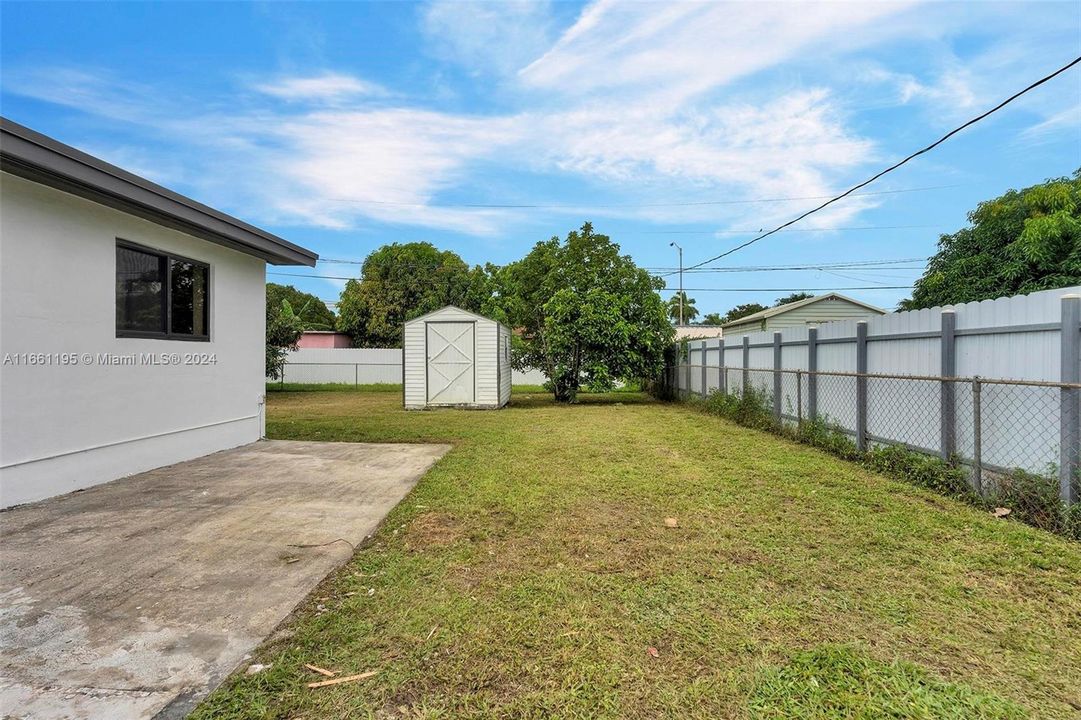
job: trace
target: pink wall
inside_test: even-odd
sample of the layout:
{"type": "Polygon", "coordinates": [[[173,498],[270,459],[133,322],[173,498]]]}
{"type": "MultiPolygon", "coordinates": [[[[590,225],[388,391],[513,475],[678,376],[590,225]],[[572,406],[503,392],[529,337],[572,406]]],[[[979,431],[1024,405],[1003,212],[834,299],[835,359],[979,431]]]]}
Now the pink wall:
{"type": "Polygon", "coordinates": [[[302,349],[313,349],[318,348],[322,349],[333,348],[351,348],[351,342],[350,337],[346,334],[326,331],[305,331],[298,342],[298,347],[302,349]]]}

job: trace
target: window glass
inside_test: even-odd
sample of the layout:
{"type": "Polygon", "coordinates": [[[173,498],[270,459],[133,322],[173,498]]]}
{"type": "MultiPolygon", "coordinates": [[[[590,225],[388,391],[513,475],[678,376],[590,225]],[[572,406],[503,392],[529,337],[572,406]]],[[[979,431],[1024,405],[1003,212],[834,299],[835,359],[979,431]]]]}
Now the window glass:
{"type": "Polygon", "coordinates": [[[179,259],[170,259],[171,267],[171,285],[170,292],[171,321],[170,334],[207,336],[207,267],[179,259]]]}
{"type": "Polygon", "coordinates": [[[116,330],[147,332],[165,332],[164,282],[165,268],[163,257],[122,246],[116,246],[116,330]]]}

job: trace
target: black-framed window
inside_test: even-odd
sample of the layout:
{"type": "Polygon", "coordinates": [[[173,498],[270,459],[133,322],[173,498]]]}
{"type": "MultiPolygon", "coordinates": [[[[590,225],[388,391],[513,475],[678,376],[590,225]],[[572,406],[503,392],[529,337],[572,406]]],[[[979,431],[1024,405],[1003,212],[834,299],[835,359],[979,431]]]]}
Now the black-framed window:
{"type": "Polygon", "coordinates": [[[143,337],[182,340],[209,340],[209,264],[161,252],[123,241],[118,241],[116,247],[116,337],[143,337]]]}

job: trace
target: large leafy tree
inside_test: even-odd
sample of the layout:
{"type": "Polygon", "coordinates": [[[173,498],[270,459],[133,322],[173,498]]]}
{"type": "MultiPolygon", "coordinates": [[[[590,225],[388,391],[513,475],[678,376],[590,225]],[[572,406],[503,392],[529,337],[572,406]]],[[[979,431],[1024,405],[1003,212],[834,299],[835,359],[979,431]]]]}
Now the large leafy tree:
{"type": "Polygon", "coordinates": [[[760,304],[752,302],[738,305],[729,310],[724,316],[723,321],[725,323],[731,322],[761,311],[768,308],[760,304]]]}
{"type": "Polygon", "coordinates": [[[900,309],[907,310],[974,301],[1081,284],[1081,173],[1080,169],[1070,178],[1063,177],[1017,191],[1012,189],[998,198],[980,203],[969,215],[970,226],[940,238],[938,253],[930,259],[924,275],[916,282],[912,298],[900,302],[900,309]]]}
{"type": "Polygon", "coordinates": [[[455,305],[473,311],[482,311],[491,294],[489,277],[483,268],[471,268],[454,252],[440,250],[428,242],[384,245],[370,254],[363,263],[360,279],[349,280],[343,290],[338,308],[338,329],[351,335],[355,347],[401,347],[402,331],[405,321],[447,305],[455,305]]]}
{"type": "Polygon", "coordinates": [[[547,373],[557,401],[574,403],[581,384],[597,392],[611,389],[616,381],[656,378],[663,370],[665,348],[671,343],[674,331],[667,319],[665,303],[658,294],[664,283],[636,265],[607,236],[596,233],[588,222],[561,241],[558,237],[537,244],[526,257],[501,269],[495,274],[496,298],[503,319],[521,333],[513,355],[516,368],[538,367],[547,373]]]}
{"type": "Polygon", "coordinates": [[[725,322],[724,317],[719,313],[714,312],[708,313],[702,318],[701,325],[712,326],[720,325],[725,322]]]}
{"type": "Polygon", "coordinates": [[[266,287],[266,301],[268,310],[274,309],[276,312],[282,308],[282,300],[287,301],[292,311],[305,330],[331,330],[335,329],[336,319],[335,314],[329,309],[323,301],[313,294],[300,291],[290,285],[282,285],[274,283],[268,283],[266,287]]]}
{"type": "Polygon", "coordinates": [[[681,310],[680,301],[682,297],[682,323],[687,324],[700,314],[698,310],[695,306],[695,299],[687,297],[686,292],[678,292],[670,298],[667,305],[668,309],[668,315],[674,322],[679,322],[681,317],[681,310]]]}

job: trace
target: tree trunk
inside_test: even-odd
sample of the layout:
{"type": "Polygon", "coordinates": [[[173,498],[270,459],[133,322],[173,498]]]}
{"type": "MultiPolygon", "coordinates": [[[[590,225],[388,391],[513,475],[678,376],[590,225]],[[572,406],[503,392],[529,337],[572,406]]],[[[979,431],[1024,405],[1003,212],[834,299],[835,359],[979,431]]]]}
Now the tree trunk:
{"type": "Polygon", "coordinates": [[[556,402],[564,403],[572,403],[576,402],[577,389],[576,374],[569,370],[553,379],[553,390],[556,402]]]}
{"type": "Polygon", "coordinates": [[[556,401],[571,404],[576,403],[580,379],[581,349],[576,347],[572,357],[571,366],[553,382],[556,401]]]}

